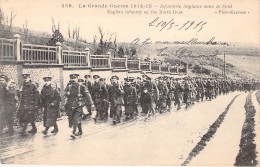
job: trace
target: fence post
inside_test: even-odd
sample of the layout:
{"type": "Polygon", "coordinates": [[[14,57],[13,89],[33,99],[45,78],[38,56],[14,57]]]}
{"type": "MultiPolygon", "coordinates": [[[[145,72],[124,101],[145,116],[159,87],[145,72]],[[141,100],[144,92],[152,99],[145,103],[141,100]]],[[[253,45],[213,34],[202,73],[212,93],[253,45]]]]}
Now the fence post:
{"type": "Polygon", "coordinates": [[[161,72],[161,61],[159,61],[159,72],[161,72]]]}
{"type": "Polygon", "coordinates": [[[149,71],[152,71],[152,60],[149,60],[149,71]]]}
{"type": "Polygon", "coordinates": [[[167,71],[170,72],[170,63],[165,64],[167,65],[167,71]]]}
{"type": "Polygon", "coordinates": [[[129,68],[128,67],[128,63],[127,65],[128,61],[127,55],[123,56],[125,57],[125,69],[129,68]]]}
{"type": "Polygon", "coordinates": [[[87,62],[87,66],[90,67],[90,50],[91,49],[87,48],[86,47],[85,52],[87,52],[87,58],[86,56],[87,62]]]}
{"type": "Polygon", "coordinates": [[[62,64],[63,63],[62,60],[62,50],[61,43],[59,42],[56,43],[57,49],[57,56],[58,64],[62,64]]]}
{"type": "Polygon", "coordinates": [[[179,73],[179,64],[175,65],[177,66],[176,69],[176,73],[179,73]]]}
{"type": "Polygon", "coordinates": [[[22,52],[21,48],[22,50],[21,45],[22,47],[21,42],[21,38],[19,34],[15,34],[14,37],[15,40],[14,45],[15,49],[14,50],[14,58],[16,58],[16,60],[20,61],[21,59],[21,50],[22,52]]]}
{"type": "Polygon", "coordinates": [[[109,68],[111,68],[111,53],[109,52],[106,54],[109,56],[108,61],[109,68]]]}
{"type": "Polygon", "coordinates": [[[138,70],[141,70],[141,62],[140,58],[136,58],[138,59],[138,70]]]}

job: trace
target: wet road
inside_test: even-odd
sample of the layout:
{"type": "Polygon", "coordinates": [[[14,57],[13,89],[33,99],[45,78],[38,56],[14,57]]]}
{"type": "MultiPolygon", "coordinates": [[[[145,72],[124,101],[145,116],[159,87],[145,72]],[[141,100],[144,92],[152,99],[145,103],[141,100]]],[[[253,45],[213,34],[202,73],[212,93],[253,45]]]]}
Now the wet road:
{"type": "MultiPolygon", "coordinates": [[[[44,135],[40,133],[43,129],[42,124],[38,125],[38,132],[34,135],[30,134],[24,135],[15,135],[11,137],[5,137],[1,138],[1,162],[4,164],[38,164],[51,165],[55,164],[80,165],[168,165],[181,165],[185,159],[207,131],[211,125],[225,109],[232,99],[239,94],[243,95],[238,101],[244,104],[245,93],[237,92],[226,95],[222,95],[211,101],[206,101],[197,103],[190,108],[186,109],[183,108],[177,112],[175,107],[169,112],[161,114],[157,114],[148,120],[144,121],[145,117],[139,116],[133,121],[122,122],[120,125],[113,126],[110,119],[106,122],[99,123],[95,124],[93,120],[85,120],[83,123],[83,135],[73,140],[70,137],[71,131],[68,127],[68,123],[66,117],[62,120],[58,121],[59,133],[55,134],[50,134],[51,128],[48,135],[44,135]]],[[[238,116],[238,120],[237,133],[241,130],[242,119],[238,116]]],[[[243,117],[243,113],[239,114],[243,117]]],[[[207,163],[205,158],[205,165],[207,163]]]]}

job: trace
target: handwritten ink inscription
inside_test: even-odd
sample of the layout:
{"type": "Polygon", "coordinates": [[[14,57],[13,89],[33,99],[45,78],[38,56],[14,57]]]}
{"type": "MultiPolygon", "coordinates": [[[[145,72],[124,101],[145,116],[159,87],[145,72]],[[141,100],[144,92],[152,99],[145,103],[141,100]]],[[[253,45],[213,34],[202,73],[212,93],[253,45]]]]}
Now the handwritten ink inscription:
{"type": "Polygon", "coordinates": [[[151,27],[155,27],[159,28],[160,31],[173,29],[174,27],[178,30],[185,30],[193,29],[197,31],[195,32],[200,32],[204,27],[207,23],[208,22],[202,21],[198,22],[189,20],[183,23],[179,24],[175,22],[174,18],[173,18],[170,20],[163,20],[159,18],[161,17],[156,17],[155,19],[151,21],[148,25],[151,27]]]}

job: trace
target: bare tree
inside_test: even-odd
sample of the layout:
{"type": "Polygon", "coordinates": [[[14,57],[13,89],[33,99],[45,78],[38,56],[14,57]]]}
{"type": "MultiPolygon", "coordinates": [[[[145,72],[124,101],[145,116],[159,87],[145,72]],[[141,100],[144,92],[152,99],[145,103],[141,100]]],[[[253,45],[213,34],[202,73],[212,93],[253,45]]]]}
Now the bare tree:
{"type": "Polygon", "coordinates": [[[0,25],[3,25],[4,23],[4,14],[2,10],[1,9],[0,7],[0,25]]]}

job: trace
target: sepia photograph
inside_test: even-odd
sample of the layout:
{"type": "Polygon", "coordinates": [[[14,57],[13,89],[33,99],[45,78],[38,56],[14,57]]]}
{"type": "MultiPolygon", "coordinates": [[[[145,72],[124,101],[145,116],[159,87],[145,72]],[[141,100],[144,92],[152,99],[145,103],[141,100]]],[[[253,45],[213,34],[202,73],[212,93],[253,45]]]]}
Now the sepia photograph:
{"type": "Polygon", "coordinates": [[[0,0],[0,166],[24,165],[107,166],[259,166],[260,158],[260,0],[252,0],[139,0],[0,0]]]}

